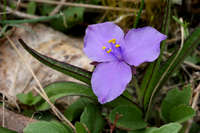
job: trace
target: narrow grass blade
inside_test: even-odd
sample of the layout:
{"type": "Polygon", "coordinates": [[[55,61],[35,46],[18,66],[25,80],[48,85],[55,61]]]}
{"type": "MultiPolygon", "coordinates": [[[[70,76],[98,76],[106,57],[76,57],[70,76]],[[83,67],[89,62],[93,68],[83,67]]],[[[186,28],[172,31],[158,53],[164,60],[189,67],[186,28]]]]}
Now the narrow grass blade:
{"type": "Polygon", "coordinates": [[[61,14],[56,14],[58,15],[50,16],[45,16],[33,19],[29,19],[17,20],[4,20],[0,21],[1,24],[16,24],[29,23],[33,23],[43,21],[47,21],[53,19],[55,19],[61,17],[61,14]]]}
{"type": "Polygon", "coordinates": [[[173,54],[164,65],[161,70],[160,75],[161,79],[159,79],[160,85],[159,84],[160,88],[170,76],[175,69],[180,66],[180,65],[188,55],[190,55],[195,48],[200,44],[200,27],[196,28],[195,30],[189,37],[185,42],[181,50],[181,51],[178,52],[178,51],[173,54]]]}
{"type": "Polygon", "coordinates": [[[132,27],[136,28],[140,18],[144,5],[144,0],[141,0],[140,8],[134,23],[134,26],[132,27]]]}
{"type": "Polygon", "coordinates": [[[147,110],[146,119],[147,119],[151,106],[153,99],[155,95],[164,84],[171,75],[176,68],[182,63],[187,56],[191,54],[194,49],[200,44],[200,27],[199,27],[195,29],[195,30],[189,37],[185,42],[181,48],[172,55],[164,65],[159,72],[159,75],[157,75],[157,79],[151,87],[150,85],[152,92],[150,96],[150,92],[144,99],[145,104],[146,103],[147,110]]]}
{"type": "Polygon", "coordinates": [[[88,84],[90,84],[90,81],[92,73],[81,68],[71,65],[67,63],[61,62],[52,58],[46,56],[41,54],[28,46],[22,39],[19,39],[19,41],[26,51],[28,52],[39,61],[44,64],[56,70],[72,77],[88,84]]]}
{"type": "MultiPolygon", "coordinates": [[[[147,100],[150,98],[151,94],[152,93],[154,88],[153,87],[156,83],[158,78],[157,78],[159,74],[160,65],[163,53],[163,52],[165,49],[165,42],[164,40],[161,44],[161,50],[160,55],[156,62],[151,63],[147,69],[143,79],[142,82],[141,86],[141,90],[139,94],[141,99],[139,99],[140,103],[142,103],[142,106],[144,106],[145,111],[146,109],[149,101],[147,100]]],[[[171,2],[172,1],[168,0],[167,5],[165,11],[164,19],[162,28],[162,32],[166,35],[168,34],[168,27],[170,22],[171,10],[171,2]]]]}

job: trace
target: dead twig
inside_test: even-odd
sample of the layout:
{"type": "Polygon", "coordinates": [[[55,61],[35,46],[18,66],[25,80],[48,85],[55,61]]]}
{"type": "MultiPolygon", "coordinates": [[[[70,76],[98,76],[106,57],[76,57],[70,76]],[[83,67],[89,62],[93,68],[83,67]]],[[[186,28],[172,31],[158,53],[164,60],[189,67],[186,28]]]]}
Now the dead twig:
{"type": "MultiPolygon", "coordinates": [[[[39,16],[27,14],[16,10],[11,9],[10,7],[6,6],[6,10],[10,13],[11,13],[19,17],[31,19],[35,19],[39,18],[39,16]]],[[[0,8],[2,9],[5,7],[2,5],[0,5],[0,8]]]]}
{"type": "Polygon", "coordinates": [[[176,38],[168,39],[167,38],[166,43],[173,43],[178,41],[181,40],[181,37],[174,37],[176,38]]]}
{"type": "Polygon", "coordinates": [[[200,83],[195,90],[196,92],[194,96],[192,104],[192,108],[196,110],[196,108],[199,96],[200,92],[200,83]]]}
{"type": "MultiPolygon", "coordinates": [[[[184,61],[183,63],[187,66],[197,70],[200,70],[200,66],[188,61],[184,61]]],[[[168,57],[172,56],[172,53],[171,53],[165,51],[163,52],[165,56],[166,55],[168,57]]]]}
{"type": "MultiPolygon", "coordinates": [[[[16,2],[16,6],[15,10],[10,11],[12,10],[4,12],[0,12],[0,16],[2,14],[9,14],[13,12],[18,9],[21,2],[21,0],[19,0],[16,2]]],[[[3,7],[3,9],[4,9],[4,8],[3,7]]],[[[7,9],[6,8],[6,10],[7,10],[7,9]]]]}
{"type": "Polygon", "coordinates": [[[55,114],[60,120],[64,121],[64,123],[68,124],[74,131],[76,133],[75,127],[73,125],[58,109],[51,103],[42,86],[40,82],[37,78],[35,74],[30,66],[25,60],[23,56],[19,51],[12,40],[11,41],[10,37],[6,36],[7,39],[13,48],[14,48],[21,60],[25,65],[28,69],[32,75],[36,82],[39,87],[39,88],[38,90],[35,86],[34,88],[49,104],[50,105],[52,110],[55,114]]]}
{"type": "MultiPolygon", "coordinates": [[[[198,101],[200,92],[200,83],[194,91],[196,92],[193,97],[192,105],[191,105],[194,110],[197,110],[197,107],[196,109],[198,101]]],[[[186,126],[186,128],[185,133],[189,133],[193,120],[189,120],[186,126]]]]}
{"type": "Polygon", "coordinates": [[[119,16],[116,20],[113,21],[113,23],[119,23],[126,18],[131,16],[135,16],[134,15],[132,12],[131,14],[127,14],[119,16]]]}
{"type": "Polygon", "coordinates": [[[21,0],[18,0],[16,6],[15,10],[19,10],[18,9],[21,2],[21,0]]]}
{"type": "MultiPolygon", "coordinates": [[[[63,5],[62,4],[58,4],[56,7],[49,15],[52,16],[59,12],[63,5]]],[[[61,0],[60,3],[62,3],[66,1],[67,0],[61,0]]]]}
{"type": "MultiPolygon", "coordinates": [[[[23,133],[23,129],[29,124],[33,122],[37,122],[37,120],[27,117],[23,116],[25,115],[18,114],[14,112],[10,111],[9,110],[5,108],[3,110],[3,107],[0,107],[0,124],[3,125],[2,122],[3,124],[2,120],[3,112],[4,114],[4,127],[17,132],[19,133],[23,133]]],[[[2,130],[1,132],[3,132],[2,130]]]]}
{"type": "Polygon", "coordinates": [[[177,83],[179,84],[170,85],[172,86],[167,86],[167,90],[173,89],[174,88],[178,88],[178,87],[187,85],[189,83],[177,83]]]}
{"type": "Polygon", "coordinates": [[[122,118],[122,115],[118,114],[116,114],[115,119],[113,125],[111,123],[110,128],[110,133],[114,133],[113,132],[116,126],[117,122],[118,121],[121,116],[122,118]]]}
{"type": "Polygon", "coordinates": [[[3,114],[2,121],[2,127],[5,127],[5,95],[3,94],[2,93],[3,97],[3,111],[2,116],[3,114]]]}
{"type": "Polygon", "coordinates": [[[184,61],[184,64],[188,66],[197,70],[200,70],[200,66],[198,65],[196,65],[188,61],[184,61]]]}
{"type": "MultiPolygon", "coordinates": [[[[27,1],[32,1],[40,3],[44,3],[58,5],[63,5],[68,6],[79,7],[90,8],[95,9],[108,10],[117,11],[132,12],[138,12],[138,11],[137,9],[125,8],[116,7],[104,6],[95,5],[87,4],[78,3],[66,2],[61,2],[50,0],[29,0],[27,1]]],[[[141,12],[144,13],[144,11],[141,12]]]]}

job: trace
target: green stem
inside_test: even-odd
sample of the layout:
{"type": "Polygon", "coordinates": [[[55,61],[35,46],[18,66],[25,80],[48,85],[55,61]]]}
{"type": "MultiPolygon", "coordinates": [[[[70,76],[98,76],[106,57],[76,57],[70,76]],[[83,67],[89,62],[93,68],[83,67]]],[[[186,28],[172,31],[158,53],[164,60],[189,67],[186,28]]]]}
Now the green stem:
{"type": "MultiPolygon", "coordinates": [[[[4,12],[6,12],[7,0],[4,0],[3,2],[4,6],[3,11],[4,12]]],[[[6,20],[7,16],[6,17],[6,13],[4,13],[3,16],[3,20],[6,20]]]]}
{"type": "Polygon", "coordinates": [[[16,20],[6,20],[0,21],[1,24],[16,24],[29,23],[33,23],[41,21],[45,21],[57,18],[61,17],[61,15],[59,14],[52,16],[46,16],[34,19],[30,19],[16,20]]]}
{"type": "Polygon", "coordinates": [[[141,2],[139,11],[135,20],[134,25],[133,27],[136,28],[140,18],[144,5],[144,0],[141,1],[141,2]]]}
{"type": "Polygon", "coordinates": [[[140,96],[140,88],[138,84],[138,82],[134,75],[132,76],[132,80],[133,86],[136,88],[136,92],[138,97],[137,101],[138,100],[141,105],[142,103],[140,96]]]}
{"type": "MultiPolygon", "coordinates": [[[[167,36],[168,32],[168,29],[170,21],[171,7],[171,0],[167,0],[167,5],[166,12],[163,25],[162,29],[162,33],[163,31],[167,36]]],[[[159,71],[160,63],[162,59],[162,56],[166,46],[164,45],[165,43],[165,41],[163,41],[161,47],[161,52],[159,57],[157,61],[156,62],[154,70],[153,70],[154,72],[152,76],[152,79],[156,80],[157,74],[158,74],[157,72],[159,71]]],[[[151,98],[148,100],[150,100],[147,106],[147,110],[145,116],[145,121],[147,121],[149,116],[153,100],[154,97],[156,93],[157,89],[158,88],[154,88],[153,92],[152,93],[151,98]]],[[[150,82],[153,84],[154,82],[155,81],[150,82]]]]}
{"type": "Polygon", "coordinates": [[[6,25],[1,29],[0,30],[1,30],[0,33],[0,37],[4,36],[3,35],[6,31],[8,27],[8,25],[6,25]]]}

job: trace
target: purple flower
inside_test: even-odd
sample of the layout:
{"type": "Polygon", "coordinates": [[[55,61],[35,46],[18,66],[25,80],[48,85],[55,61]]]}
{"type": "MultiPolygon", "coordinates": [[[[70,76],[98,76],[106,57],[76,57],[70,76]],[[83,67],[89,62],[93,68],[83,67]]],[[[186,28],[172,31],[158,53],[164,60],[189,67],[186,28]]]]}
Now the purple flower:
{"type": "Polygon", "coordinates": [[[132,73],[131,68],[132,65],[136,67],[145,62],[151,62],[158,58],[160,51],[160,42],[166,39],[166,36],[162,34],[155,29],[149,26],[141,28],[136,29],[132,29],[125,35],[121,28],[115,24],[111,22],[104,22],[106,23],[101,23],[87,26],[89,27],[86,30],[86,34],[84,38],[84,51],[87,56],[92,60],[96,62],[100,62],[96,67],[95,71],[93,73],[91,82],[93,91],[98,98],[98,101],[102,104],[109,102],[113,100],[123,93],[126,88],[127,84],[131,81],[132,77],[132,73]]]}

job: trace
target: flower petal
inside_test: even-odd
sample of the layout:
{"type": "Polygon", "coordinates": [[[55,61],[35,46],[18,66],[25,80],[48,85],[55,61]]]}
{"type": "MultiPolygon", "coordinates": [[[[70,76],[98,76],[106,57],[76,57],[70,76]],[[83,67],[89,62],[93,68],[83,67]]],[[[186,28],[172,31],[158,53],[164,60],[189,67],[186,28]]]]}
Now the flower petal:
{"type": "Polygon", "coordinates": [[[106,51],[102,49],[103,46],[108,47],[110,47],[110,44],[107,42],[112,39],[121,40],[123,37],[124,39],[124,34],[120,27],[115,24],[111,22],[104,22],[106,23],[101,23],[97,24],[89,25],[87,29],[86,30],[86,34],[84,38],[84,47],[83,49],[85,53],[91,60],[99,62],[102,62],[115,60],[117,59],[110,54],[106,53],[106,51]]]}
{"type": "Polygon", "coordinates": [[[132,77],[132,74],[130,66],[129,67],[126,63],[118,61],[112,61],[114,62],[109,62],[101,63],[98,65],[93,73],[91,82],[93,91],[98,98],[98,101],[102,104],[109,102],[113,100],[122,94],[124,90],[125,90],[127,85],[130,81],[132,77]]]}
{"type": "Polygon", "coordinates": [[[147,26],[147,27],[140,28],[136,29],[133,29],[128,32],[125,37],[125,45],[123,45],[123,55],[124,59],[127,63],[131,65],[138,66],[142,63],[147,62],[151,62],[158,58],[158,57],[160,53],[160,43],[161,41],[166,39],[167,37],[167,36],[161,33],[152,27],[147,26]]]}

